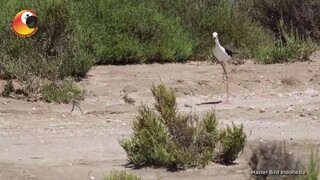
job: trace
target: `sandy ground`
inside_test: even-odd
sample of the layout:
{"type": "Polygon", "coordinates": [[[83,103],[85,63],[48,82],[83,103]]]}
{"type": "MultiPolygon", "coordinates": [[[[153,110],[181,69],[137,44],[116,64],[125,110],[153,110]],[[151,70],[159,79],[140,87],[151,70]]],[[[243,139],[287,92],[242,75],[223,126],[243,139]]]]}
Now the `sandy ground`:
{"type": "Polygon", "coordinates": [[[312,56],[313,63],[308,62],[289,64],[257,65],[249,61],[242,65],[229,65],[227,69],[229,73],[230,104],[223,104],[198,106],[195,104],[207,101],[226,100],[226,82],[222,80],[222,69],[220,65],[204,63],[136,65],[126,66],[97,66],[89,72],[88,78],[79,83],[87,89],[86,99],[81,105],[85,115],[81,116],[80,112],[77,108],[71,115],[71,105],[48,104],[40,102],[36,103],[0,98],[0,179],[9,180],[21,179],[60,180],[100,179],[114,169],[125,169],[143,177],[143,179],[226,179],[248,179],[249,173],[247,162],[251,149],[247,146],[243,155],[237,160],[237,164],[232,166],[225,166],[213,164],[203,169],[194,169],[173,173],[160,169],[154,169],[148,168],[137,170],[126,169],[123,165],[127,162],[125,153],[118,143],[118,139],[126,137],[132,133],[131,127],[133,118],[137,115],[137,109],[141,103],[152,105],[153,99],[150,90],[152,83],[158,84],[162,81],[167,85],[176,89],[180,111],[187,113],[192,109],[201,114],[216,108],[221,126],[232,123],[243,124],[247,133],[253,132],[249,138],[248,145],[263,140],[286,140],[290,147],[290,151],[304,158],[309,154],[311,148],[319,148],[320,126],[320,98],[318,94],[320,87],[320,58],[319,53],[312,56]],[[123,99],[124,92],[137,101],[135,105],[126,104],[123,99]]]}

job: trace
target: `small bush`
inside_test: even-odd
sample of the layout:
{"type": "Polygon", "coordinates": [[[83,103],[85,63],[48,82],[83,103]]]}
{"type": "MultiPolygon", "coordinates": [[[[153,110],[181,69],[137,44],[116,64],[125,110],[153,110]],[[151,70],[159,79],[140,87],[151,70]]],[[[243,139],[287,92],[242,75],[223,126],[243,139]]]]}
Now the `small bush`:
{"type": "MultiPolygon", "coordinates": [[[[130,164],[136,167],[150,166],[159,167],[165,167],[171,170],[175,170],[184,169],[190,167],[204,167],[213,160],[216,146],[220,136],[217,127],[217,120],[214,112],[208,112],[199,123],[198,116],[194,115],[190,116],[182,115],[178,113],[175,93],[172,89],[168,89],[162,84],[157,86],[153,86],[151,90],[155,99],[154,105],[156,112],[152,109],[144,105],[139,108],[139,114],[135,119],[133,123],[133,134],[131,138],[118,141],[126,152],[130,164]]],[[[246,135],[241,131],[234,127],[233,131],[229,130],[228,137],[222,138],[224,141],[228,141],[224,147],[232,149],[235,148],[235,151],[228,151],[223,158],[228,159],[228,163],[233,162],[244,146],[246,135]],[[231,140],[237,141],[237,143],[230,143],[231,140]]]]}
{"type": "Polygon", "coordinates": [[[76,99],[76,100],[80,101],[84,99],[84,95],[85,91],[81,89],[72,81],[68,80],[63,80],[65,81],[57,82],[52,82],[48,84],[44,85],[43,89],[42,90],[42,96],[45,102],[50,102],[65,103],[69,103],[72,99],[76,99]],[[72,96],[69,95],[72,93],[72,96]]]}
{"type": "Polygon", "coordinates": [[[317,47],[316,43],[309,38],[305,39],[300,36],[292,31],[291,32],[290,34],[287,34],[283,31],[282,31],[284,35],[285,42],[281,41],[277,42],[279,43],[274,45],[271,44],[267,46],[262,48],[258,53],[257,51],[257,59],[261,62],[269,64],[272,63],[278,63],[292,61],[290,62],[297,61],[304,61],[309,60],[309,56],[315,51],[317,47]]]}
{"type": "Polygon", "coordinates": [[[131,173],[125,171],[121,171],[115,170],[111,172],[109,176],[104,177],[103,180],[142,180],[142,178],[138,176],[134,175],[131,173]]]}
{"type": "Polygon", "coordinates": [[[234,127],[230,128],[227,124],[227,128],[221,131],[220,136],[221,151],[219,152],[215,158],[218,162],[225,164],[230,164],[235,161],[238,157],[239,153],[243,150],[246,143],[246,136],[243,130],[243,126],[238,127],[234,124],[231,125],[234,127]]]}

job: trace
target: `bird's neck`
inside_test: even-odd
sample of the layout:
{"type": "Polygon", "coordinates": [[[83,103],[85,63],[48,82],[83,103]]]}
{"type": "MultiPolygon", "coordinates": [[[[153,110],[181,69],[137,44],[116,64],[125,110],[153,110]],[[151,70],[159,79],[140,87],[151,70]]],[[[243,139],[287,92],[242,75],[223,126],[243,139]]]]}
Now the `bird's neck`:
{"type": "Polygon", "coordinates": [[[219,38],[215,38],[215,42],[216,44],[217,45],[221,46],[218,39],[219,38]]]}

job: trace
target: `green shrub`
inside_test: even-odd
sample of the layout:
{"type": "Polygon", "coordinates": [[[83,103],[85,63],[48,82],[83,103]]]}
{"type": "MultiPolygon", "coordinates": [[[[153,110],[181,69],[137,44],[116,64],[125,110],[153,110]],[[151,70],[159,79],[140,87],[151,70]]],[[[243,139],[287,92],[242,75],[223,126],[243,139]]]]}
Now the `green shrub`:
{"type": "Polygon", "coordinates": [[[99,62],[103,64],[115,64],[149,62],[153,61],[162,62],[172,62],[186,60],[192,54],[193,42],[189,34],[181,25],[179,21],[172,17],[158,11],[151,1],[133,1],[125,0],[115,1],[111,0],[101,1],[86,2],[81,11],[89,16],[83,20],[83,26],[87,28],[88,32],[92,35],[93,40],[95,43],[94,48],[95,54],[99,62]]]}
{"type": "Polygon", "coordinates": [[[74,13],[78,13],[70,0],[47,0],[39,2],[35,2],[30,0],[25,1],[17,1],[13,2],[5,1],[2,3],[3,9],[0,13],[1,17],[0,22],[0,78],[5,79],[16,79],[21,86],[13,93],[11,97],[15,98],[31,100],[37,100],[42,99],[42,94],[45,101],[50,101],[67,102],[66,97],[56,97],[59,96],[67,96],[60,93],[55,93],[48,88],[51,85],[42,86],[47,84],[39,79],[48,79],[53,81],[57,81],[71,76],[84,77],[95,63],[89,50],[90,43],[87,39],[86,32],[79,27],[74,17],[74,13]],[[11,23],[16,13],[23,9],[32,9],[38,16],[39,28],[38,32],[33,36],[26,39],[22,39],[14,35],[11,31],[11,23]],[[52,92],[55,94],[47,94],[52,92]]]}
{"type": "Polygon", "coordinates": [[[4,2],[3,4],[5,11],[0,13],[6,18],[0,20],[1,21],[0,32],[1,41],[0,48],[0,77],[5,79],[25,77],[26,74],[31,73],[36,76],[52,79],[63,78],[70,76],[79,76],[83,77],[89,69],[90,70],[94,63],[89,53],[88,54],[84,48],[81,48],[86,42],[79,40],[77,36],[82,36],[81,31],[79,31],[76,22],[73,18],[72,4],[67,0],[50,0],[39,2],[34,2],[30,0],[25,1],[18,1],[11,4],[13,2],[4,2]],[[12,20],[16,13],[22,9],[33,9],[37,15],[39,20],[38,31],[32,38],[22,39],[13,34],[10,29],[12,20]]]}
{"type": "MultiPolygon", "coordinates": [[[[196,115],[183,115],[178,113],[175,93],[172,89],[168,89],[162,84],[157,86],[153,86],[151,90],[155,99],[154,107],[156,111],[144,105],[139,108],[139,114],[135,119],[133,123],[133,135],[128,139],[122,139],[119,142],[126,152],[130,164],[136,167],[150,166],[159,167],[165,167],[172,170],[184,169],[190,167],[204,167],[213,160],[214,156],[215,148],[220,136],[217,127],[217,120],[214,112],[206,113],[200,123],[196,115]]],[[[233,134],[239,135],[240,139],[235,137],[229,138],[223,138],[223,140],[233,140],[238,142],[226,144],[231,148],[236,148],[236,151],[229,151],[228,155],[232,156],[228,159],[233,162],[244,146],[246,135],[235,127],[230,136],[233,134]]],[[[223,157],[227,159],[228,157],[223,157]]]]}
{"type": "MultiPolygon", "coordinates": [[[[260,50],[257,54],[257,59],[264,63],[275,63],[293,61],[302,61],[309,60],[309,56],[316,50],[317,46],[317,45],[313,40],[309,38],[305,38],[301,37],[298,33],[294,33],[293,29],[288,35],[283,29],[282,31],[283,39],[285,40],[281,41],[280,39],[276,45],[271,45],[267,46],[260,50]]],[[[283,20],[280,20],[280,25],[279,29],[283,27],[283,20]]]]}
{"type": "Polygon", "coordinates": [[[115,170],[111,172],[109,176],[104,177],[103,180],[142,180],[142,178],[125,171],[121,171],[115,170]]]}
{"type": "Polygon", "coordinates": [[[11,2],[5,1],[2,5],[4,10],[0,12],[0,30],[0,77],[7,79],[19,77],[24,77],[26,73],[31,72],[36,76],[52,79],[63,78],[71,76],[77,76],[84,77],[86,73],[95,63],[108,64],[142,63],[147,62],[179,62],[191,59],[199,60],[211,58],[211,50],[214,45],[211,35],[213,31],[218,32],[221,43],[225,46],[241,52],[242,57],[258,58],[261,62],[271,63],[292,60],[304,60],[314,49],[314,38],[318,36],[317,8],[315,0],[308,0],[309,5],[303,2],[301,7],[289,0],[277,4],[270,0],[261,2],[253,0],[243,0],[236,6],[228,0],[191,0],[187,1],[181,0],[174,1],[156,0],[139,0],[135,1],[125,0],[116,1],[112,0],[85,1],[75,0],[48,0],[37,2],[28,0],[11,2]],[[33,9],[39,17],[39,30],[33,38],[21,39],[14,36],[9,27],[15,14],[22,9],[33,9]],[[284,25],[283,31],[290,36],[286,39],[279,29],[280,12],[283,12],[284,25]],[[268,9],[272,12],[274,16],[267,15],[268,9]],[[294,10],[293,17],[289,16],[290,10],[294,10]],[[306,14],[301,16],[300,10],[306,14]],[[274,33],[268,34],[266,29],[274,33]],[[309,40],[309,35],[313,40],[309,40]]]}
{"type": "Polygon", "coordinates": [[[285,40],[283,38],[282,30],[278,28],[280,19],[284,19],[284,29],[286,33],[290,33],[293,26],[300,36],[307,38],[311,37],[315,41],[320,42],[320,21],[319,23],[320,15],[320,2],[317,0],[267,0],[263,1],[257,0],[241,0],[240,5],[241,9],[249,15],[253,20],[258,23],[271,32],[279,39],[285,40]]]}
{"type": "Polygon", "coordinates": [[[85,91],[81,89],[72,81],[68,80],[63,80],[65,81],[57,82],[52,82],[43,86],[42,93],[42,98],[47,102],[67,103],[68,103],[73,99],[80,101],[84,99],[84,95],[85,91]],[[72,96],[69,95],[72,93],[72,96]]]}
{"type": "Polygon", "coordinates": [[[233,127],[231,129],[227,124],[227,128],[221,131],[220,136],[221,151],[216,155],[215,159],[219,162],[225,164],[230,164],[235,161],[238,157],[239,153],[243,150],[246,143],[246,136],[243,130],[243,126],[237,127],[236,125],[232,124],[233,127]]]}
{"type": "Polygon", "coordinates": [[[254,0],[241,0],[239,4],[239,8],[242,14],[247,14],[252,20],[260,25],[274,37],[274,40],[264,45],[258,47],[254,56],[259,62],[266,63],[277,63],[301,60],[299,61],[309,60],[309,55],[316,50],[317,45],[316,42],[320,43],[320,35],[319,22],[318,20],[320,16],[319,9],[320,2],[313,0],[301,1],[303,0],[268,0],[264,1],[254,0]]]}
{"type": "Polygon", "coordinates": [[[237,49],[242,52],[242,56],[247,57],[254,57],[255,53],[260,46],[267,44],[273,40],[270,37],[260,26],[253,22],[243,13],[231,4],[229,0],[218,0],[214,1],[210,0],[190,0],[187,2],[184,0],[171,1],[161,0],[153,0],[159,7],[163,13],[171,15],[182,21],[182,23],[187,30],[192,34],[193,39],[195,39],[195,46],[192,58],[197,60],[200,59],[207,59],[211,51],[214,46],[214,42],[212,38],[212,33],[215,31],[219,33],[219,40],[223,45],[232,49],[237,49]]]}

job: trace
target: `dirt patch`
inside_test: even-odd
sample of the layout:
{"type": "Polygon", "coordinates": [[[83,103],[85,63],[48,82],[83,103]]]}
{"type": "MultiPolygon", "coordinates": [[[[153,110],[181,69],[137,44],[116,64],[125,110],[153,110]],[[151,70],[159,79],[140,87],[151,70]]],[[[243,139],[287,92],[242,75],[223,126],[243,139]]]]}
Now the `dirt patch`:
{"type": "Polygon", "coordinates": [[[296,78],[292,77],[286,77],[282,79],[281,82],[283,85],[288,86],[295,86],[299,84],[300,83],[296,78]]]}

